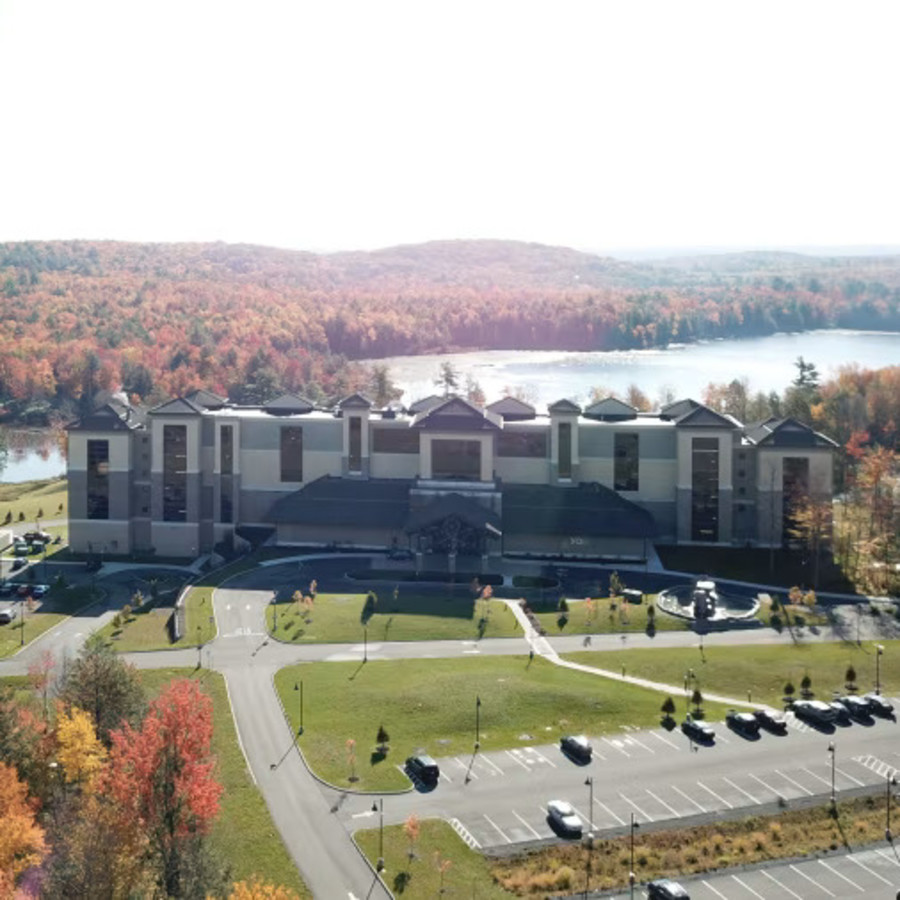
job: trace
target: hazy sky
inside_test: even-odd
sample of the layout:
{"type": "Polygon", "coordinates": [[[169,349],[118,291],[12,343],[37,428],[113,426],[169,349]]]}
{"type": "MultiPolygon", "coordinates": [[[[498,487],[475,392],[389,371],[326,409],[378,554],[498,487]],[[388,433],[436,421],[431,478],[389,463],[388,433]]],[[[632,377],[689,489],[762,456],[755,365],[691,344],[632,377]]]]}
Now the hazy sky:
{"type": "Polygon", "coordinates": [[[898,3],[890,2],[623,0],[594,2],[322,0],[0,0],[0,173],[0,240],[85,238],[160,241],[221,240],[317,250],[364,249],[443,238],[515,238],[600,251],[642,246],[746,246],[900,244],[898,3]]]}

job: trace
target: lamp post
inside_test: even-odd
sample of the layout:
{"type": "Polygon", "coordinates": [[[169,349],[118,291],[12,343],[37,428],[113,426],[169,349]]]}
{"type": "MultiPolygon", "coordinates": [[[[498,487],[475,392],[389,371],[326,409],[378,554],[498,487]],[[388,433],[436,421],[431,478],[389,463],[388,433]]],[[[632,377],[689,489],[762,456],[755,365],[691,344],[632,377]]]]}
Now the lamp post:
{"type": "Polygon", "coordinates": [[[834,742],[830,742],[828,746],[828,751],[831,756],[831,791],[830,802],[833,815],[836,811],[835,782],[835,752],[836,750],[834,742]]]}
{"type": "Polygon", "coordinates": [[[476,696],[475,725],[475,745],[474,743],[475,750],[478,750],[480,746],[480,707],[481,705],[480,696],[476,696]]]}
{"type": "Polygon", "coordinates": [[[630,896],[633,900],[635,881],[636,880],[634,868],[634,833],[636,828],[638,828],[640,823],[636,821],[633,811],[630,816],[630,869],[629,874],[630,896]]]}
{"type": "Polygon", "coordinates": [[[197,628],[197,633],[198,637],[197,642],[198,660],[197,667],[198,669],[202,668],[202,639],[201,634],[202,630],[200,625],[198,623],[197,628]]]}
{"type": "Polygon", "coordinates": [[[593,833],[593,778],[589,775],[585,780],[584,784],[589,787],[589,833],[593,833]]]}
{"type": "Polygon", "coordinates": [[[891,813],[891,808],[893,800],[891,788],[898,784],[896,774],[892,774],[886,777],[886,823],[885,838],[889,843],[893,840],[890,823],[891,813]]]}
{"type": "Polygon", "coordinates": [[[881,691],[880,680],[880,660],[881,656],[884,651],[884,646],[879,643],[876,647],[876,694],[880,695],[881,691]]]}
{"type": "Polygon", "coordinates": [[[379,812],[379,855],[376,866],[377,872],[381,873],[385,869],[383,850],[383,830],[384,826],[383,813],[383,797],[376,802],[373,801],[372,812],[379,812]]]}
{"type": "Polygon", "coordinates": [[[363,662],[366,663],[367,661],[367,626],[364,626],[364,657],[363,662]]]}
{"type": "Polygon", "coordinates": [[[298,737],[303,734],[304,728],[303,722],[304,706],[303,681],[299,679],[299,682],[295,683],[295,690],[299,690],[300,712],[300,721],[298,731],[298,737]]]}
{"type": "Polygon", "coordinates": [[[593,838],[593,778],[589,775],[585,781],[585,785],[589,787],[589,826],[588,833],[584,840],[584,844],[587,850],[586,861],[586,875],[584,897],[587,898],[590,888],[590,883],[592,860],[593,838]]]}

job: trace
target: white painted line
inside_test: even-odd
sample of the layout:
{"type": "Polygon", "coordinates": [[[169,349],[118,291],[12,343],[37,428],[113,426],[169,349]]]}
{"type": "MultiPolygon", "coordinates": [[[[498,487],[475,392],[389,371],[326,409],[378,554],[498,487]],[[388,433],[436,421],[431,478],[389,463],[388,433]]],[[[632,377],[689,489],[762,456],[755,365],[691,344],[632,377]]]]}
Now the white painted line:
{"type": "Polygon", "coordinates": [[[696,801],[694,800],[680,789],[673,785],[671,789],[676,791],[680,794],[687,800],[698,808],[701,812],[705,813],[708,811],[696,801]]]}
{"type": "Polygon", "coordinates": [[[891,886],[891,882],[875,871],[866,866],[853,855],[849,853],[845,858],[853,862],[870,874],[874,876],[884,883],[891,886]]]}
{"type": "Polygon", "coordinates": [[[819,864],[823,866],[833,874],[841,878],[853,887],[860,892],[864,892],[864,889],[823,860],[818,860],[819,864]]]}
{"type": "Polygon", "coordinates": [[[716,793],[702,782],[696,781],[697,785],[707,791],[719,801],[724,804],[729,809],[733,809],[732,804],[727,801],[716,793]]]}
{"type": "Polygon", "coordinates": [[[789,782],[802,791],[808,796],[814,796],[813,792],[809,790],[794,780],[785,775],[779,770],[775,770],[775,773],[784,779],[789,782]]]}
{"type": "Polygon", "coordinates": [[[448,776],[444,770],[440,770],[439,772],[440,778],[444,779],[449,783],[453,783],[453,780],[448,776]]]}
{"type": "MultiPolygon", "coordinates": [[[[454,760],[461,769],[466,773],[466,777],[474,780],[478,780],[479,776],[472,771],[470,771],[470,766],[460,760],[456,757],[453,757],[454,760]]],[[[442,769],[441,774],[442,776],[444,773],[442,769]]]]}
{"type": "Polygon", "coordinates": [[[541,761],[548,763],[553,767],[556,768],[556,764],[533,747],[526,747],[525,749],[536,755],[541,761]]]}
{"type": "Polygon", "coordinates": [[[512,843],[511,839],[505,835],[505,834],[486,814],[482,814],[487,821],[500,835],[507,843],[512,843]]]}
{"type": "Polygon", "coordinates": [[[777,791],[761,779],[755,775],[751,773],[747,773],[748,777],[752,778],[761,784],[767,791],[771,793],[776,797],[781,796],[781,792],[777,791]]]}
{"type": "Polygon", "coordinates": [[[365,811],[353,814],[350,816],[354,819],[363,818],[368,818],[375,815],[375,811],[371,810],[365,810],[365,811]]]}
{"type": "Polygon", "coordinates": [[[836,895],[827,888],[817,882],[795,865],[791,864],[790,867],[794,872],[804,878],[827,894],[831,897],[836,897],[836,895]]]}
{"type": "Polygon", "coordinates": [[[875,847],[875,852],[882,857],[890,862],[895,865],[900,866],[900,861],[893,857],[888,855],[883,851],[875,847]]]}
{"type": "Polygon", "coordinates": [[[619,791],[619,796],[627,803],[634,807],[643,819],[645,819],[649,822],[654,821],[652,817],[648,816],[637,804],[632,801],[619,791]]]}
{"type": "Polygon", "coordinates": [[[621,825],[627,825],[626,821],[620,817],[615,813],[607,806],[597,799],[596,798],[594,802],[604,810],[614,819],[621,825]]]}
{"type": "Polygon", "coordinates": [[[541,835],[513,809],[513,813],[526,828],[533,834],[536,839],[540,839],[541,835]]]}
{"type": "Polygon", "coordinates": [[[811,771],[807,767],[802,767],[801,771],[805,772],[811,776],[817,779],[823,783],[827,786],[830,786],[831,782],[827,779],[822,777],[811,771]]]}
{"type": "Polygon", "coordinates": [[[451,818],[450,821],[451,827],[453,827],[465,842],[471,847],[476,850],[480,849],[481,845],[461,822],[456,818],[451,818]]]}
{"type": "Polygon", "coordinates": [[[714,886],[705,880],[701,882],[704,886],[715,894],[723,900],[728,900],[728,898],[714,887],[714,886]]]}
{"type": "Polygon", "coordinates": [[[625,756],[630,758],[630,754],[626,751],[620,747],[616,746],[617,745],[605,737],[601,739],[606,743],[610,745],[613,749],[617,750],[625,755],[625,756]]]}
{"type": "Polygon", "coordinates": [[[656,732],[650,732],[651,735],[664,743],[672,749],[677,750],[681,750],[681,747],[662,735],[656,732]]]}
{"type": "Polygon", "coordinates": [[[798,900],[804,900],[804,898],[779,881],[765,869],[760,869],[761,874],[768,878],[778,886],[798,900]]]}
{"type": "Polygon", "coordinates": [[[523,767],[526,771],[530,771],[529,766],[515,755],[510,750],[505,751],[510,758],[523,767]]]}
{"type": "Polygon", "coordinates": [[[671,812],[676,818],[680,817],[678,812],[659,797],[654,793],[648,789],[645,789],[648,794],[661,805],[671,812]]]}
{"type": "Polygon", "coordinates": [[[489,757],[483,756],[479,756],[480,761],[484,762],[490,766],[495,770],[497,774],[503,775],[504,771],[492,761],[489,757]]]}
{"type": "Polygon", "coordinates": [[[854,783],[859,786],[864,786],[864,782],[861,781],[850,775],[841,769],[836,767],[836,772],[854,783]]]}
{"type": "Polygon", "coordinates": [[[651,749],[646,745],[635,737],[631,736],[628,740],[638,745],[644,749],[652,755],[655,755],[655,751],[651,749]]]}
{"type": "Polygon", "coordinates": [[[760,802],[755,797],[745,790],[733,782],[728,778],[723,776],[723,781],[727,782],[730,786],[742,793],[751,800],[754,804],[758,804],[760,802]]]}
{"type": "Polygon", "coordinates": [[[760,900],[764,900],[766,899],[759,894],[748,885],[735,875],[732,875],[732,879],[760,900]]]}
{"type": "Polygon", "coordinates": [[[586,825],[592,824],[589,817],[584,815],[577,807],[576,808],[573,803],[573,809],[577,815],[581,818],[586,825]]]}

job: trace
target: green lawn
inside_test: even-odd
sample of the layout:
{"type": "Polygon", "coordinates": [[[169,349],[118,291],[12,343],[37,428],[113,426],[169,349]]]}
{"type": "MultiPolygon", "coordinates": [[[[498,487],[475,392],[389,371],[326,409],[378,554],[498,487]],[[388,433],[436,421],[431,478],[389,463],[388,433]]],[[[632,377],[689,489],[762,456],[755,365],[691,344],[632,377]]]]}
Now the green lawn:
{"type": "MultiPolygon", "coordinates": [[[[401,586],[396,593],[392,590],[380,593],[372,615],[366,615],[366,594],[319,594],[310,608],[303,607],[294,602],[277,603],[277,625],[274,634],[279,640],[298,643],[315,642],[363,642],[364,636],[370,641],[406,641],[466,639],[474,640],[483,637],[511,637],[521,633],[513,614],[504,603],[494,600],[476,602],[472,597],[422,597],[410,586],[401,586]]],[[[273,613],[269,611],[267,618],[271,629],[273,613]]]]}
{"type": "MultiPolygon", "coordinates": [[[[66,519],[68,515],[67,508],[67,480],[63,478],[21,483],[0,483],[0,523],[4,522],[8,514],[13,525],[21,521],[31,523],[39,518],[43,520],[66,519]]],[[[47,528],[53,534],[59,533],[64,529],[56,528],[47,528]]]]}
{"type": "MultiPolygon", "coordinates": [[[[790,680],[799,694],[801,681],[807,673],[811,680],[811,689],[823,698],[830,699],[833,690],[844,692],[844,676],[849,665],[855,668],[860,692],[872,690],[875,684],[876,652],[874,642],[864,642],[860,648],[851,643],[812,643],[795,645],[706,647],[704,652],[705,662],[697,649],[640,649],[617,651],[584,651],[565,655],[568,659],[616,671],[625,666],[628,674],[676,685],[683,685],[686,672],[692,668],[701,691],[717,692],[743,700],[749,690],[753,701],[780,706],[785,683],[790,680]]],[[[881,658],[882,691],[889,694],[900,690],[900,641],[883,641],[884,652],[881,658]]]]}
{"type": "MultiPolygon", "coordinates": [[[[392,826],[384,828],[384,852],[385,870],[381,876],[395,896],[412,898],[439,897],[442,886],[445,895],[452,897],[476,897],[480,900],[508,900],[515,895],[504,890],[494,882],[490,863],[483,855],[469,848],[446,822],[430,819],[419,822],[419,836],[412,845],[401,826],[392,826]],[[442,880],[440,866],[444,869],[442,880]]],[[[374,866],[379,856],[379,829],[369,829],[355,834],[358,843],[374,866]]]]}
{"type": "Polygon", "coordinates": [[[234,881],[250,878],[255,873],[262,875],[266,881],[284,885],[298,891],[302,897],[311,897],[272,822],[260,791],[253,783],[235,733],[230,706],[223,677],[206,669],[199,673],[192,669],[142,670],[141,678],[149,694],[154,695],[170,680],[177,677],[200,678],[214,705],[214,724],[213,747],[218,759],[218,777],[224,788],[220,813],[213,830],[212,840],[224,859],[232,865],[234,881]]]}
{"type": "MultiPolygon", "coordinates": [[[[648,595],[642,604],[624,604],[620,598],[601,597],[591,599],[590,603],[585,600],[567,599],[568,611],[564,613],[557,609],[555,601],[549,602],[546,608],[537,603],[530,604],[539,621],[549,636],[564,634],[587,634],[633,632],[646,633],[648,625],[648,609],[654,605],[655,595],[648,595]]],[[[657,610],[654,619],[655,630],[685,630],[687,626],[685,621],[668,615],[657,610]]]]}
{"type": "MultiPolygon", "coordinates": [[[[397,767],[414,751],[423,750],[435,756],[471,754],[475,739],[476,697],[482,699],[479,712],[481,749],[490,750],[552,742],[565,732],[612,733],[626,725],[651,726],[659,723],[663,694],[556,666],[538,657],[471,657],[465,658],[300,664],[278,671],[274,681],[294,728],[300,724],[300,680],[303,684],[304,732],[299,744],[315,772],[331,783],[371,790],[402,790],[409,782],[397,767]],[[384,759],[376,750],[376,735],[381,724],[388,731],[390,749],[384,759]]],[[[706,715],[722,717],[725,710],[709,703],[706,715]]]]}

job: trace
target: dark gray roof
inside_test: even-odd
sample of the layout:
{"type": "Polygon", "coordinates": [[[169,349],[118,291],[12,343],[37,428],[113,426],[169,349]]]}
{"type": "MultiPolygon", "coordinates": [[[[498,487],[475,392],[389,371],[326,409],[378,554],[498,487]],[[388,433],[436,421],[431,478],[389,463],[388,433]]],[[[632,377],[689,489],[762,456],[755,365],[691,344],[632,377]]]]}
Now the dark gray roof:
{"type": "Polygon", "coordinates": [[[219,396],[209,391],[202,389],[197,389],[185,395],[185,398],[193,403],[206,409],[221,409],[228,403],[227,399],[219,396]]]}
{"type": "Polygon", "coordinates": [[[448,398],[436,395],[431,395],[427,397],[419,399],[409,406],[409,413],[415,415],[432,408],[444,402],[448,398]]]}
{"type": "Polygon", "coordinates": [[[772,417],[764,421],[744,428],[744,436],[757,446],[796,447],[813,448],[819,447],[831,449],[838,447],[836,442],[795,419],[791,418],[785,418],[779,419],[772,417]]]}
{"type": "Polygon", "coordinates": [[[355,393],[341,400],[338,405],[341,410],[346,409],[370,409],[373,405],[371,401],[360,393],[355,393]]]}
{"type": "Polygon", "coordinates": [[[264,404],[262,408],[268,413],[275,415],[305,414],[313,411],[314,407],[310,401],[302,397],[290,393],[286,393],[264,404]]]}
{"type": "Polygon", "coordinates": [[[573,488],[564,488],[547,485],[504,485],[502,489],[503,501],[503,533],[607,537],[653,537],[655,530],[652,518],[647,511],[608,488],[596,482],[573,488]]]}
{"type": "Polygon", "coordinates": [[[468,432],[487,430],[499,430],[501,426],[501,418],[493,413],[484,411],[467,400],[459,397],[451,397],[437,405],[418,414],[412,422],[412,427],[428,430],[468,432]]]}
{"type": "Polygon", "coordinates": [[[555,402],[548,407],[548,411],[551,413],[559,413],[581,415],[581,407],[567,399],[562,399],[555,402]]]}
{"type": "Polygon", "coordinates": [[[507,396],[487,406],[486,410],[502,417],[504,421],[524,421],[536,418],[536,411],[534,407],[514,397],[507,396]]]}
{"type": "Polygon", "coordinates": [[[596,402],[584,410],[584,417],[605,421],[619,421],[636,418],[637,410],[628,404],[614,397],[608,397],[596,402]]]}
{"type": "Polygon", "coordinates": [[[142,426],[144,421],[144,411],[136,408],[110,402],[102,405],[86,416],[65,426],[67,431],[118,432],[123,431],[130,431],[142,426]]]}
{"type": "Polygon", "coordinates": [[[662,407],[659,414],[661,418],[671,420],[678,419],[701,406],[701,404],[694,400],[688,398],[672,402],[662,407]]]}
{"type": "Polygon", "coordinates": [[[197,404],[186,398],[180,397],[168,401],[148,411],[150,415],[161,415],[192,416],[202,414],[203,408],[197,404]]]}
{"type": "Polygon", "coordinates": [[[450,516],[455,516],[472,527],[482,529],[488,526],[499,536],[501,524],[500,517],[490,509],[472,499],[456,493],[439,496],[422,506],[412,510],[404,529],[411,533],[419,531],[450,516]]]}
{"type": "Polygon", "coordinates": [[[402,529],[408,517],[411,481],[382,479],[354,480],[331,476],[323,476],[295,492],[276,501],[270,510],[266,520],[279,524],[332,525],[402,529]]]}
{"type": "Polygon", "coordinates": [[[740,426],[731,418],[720,414],[698,403],[695,408],[676,418],[676,427],[692,427],[736,429],[740,426]]]}

